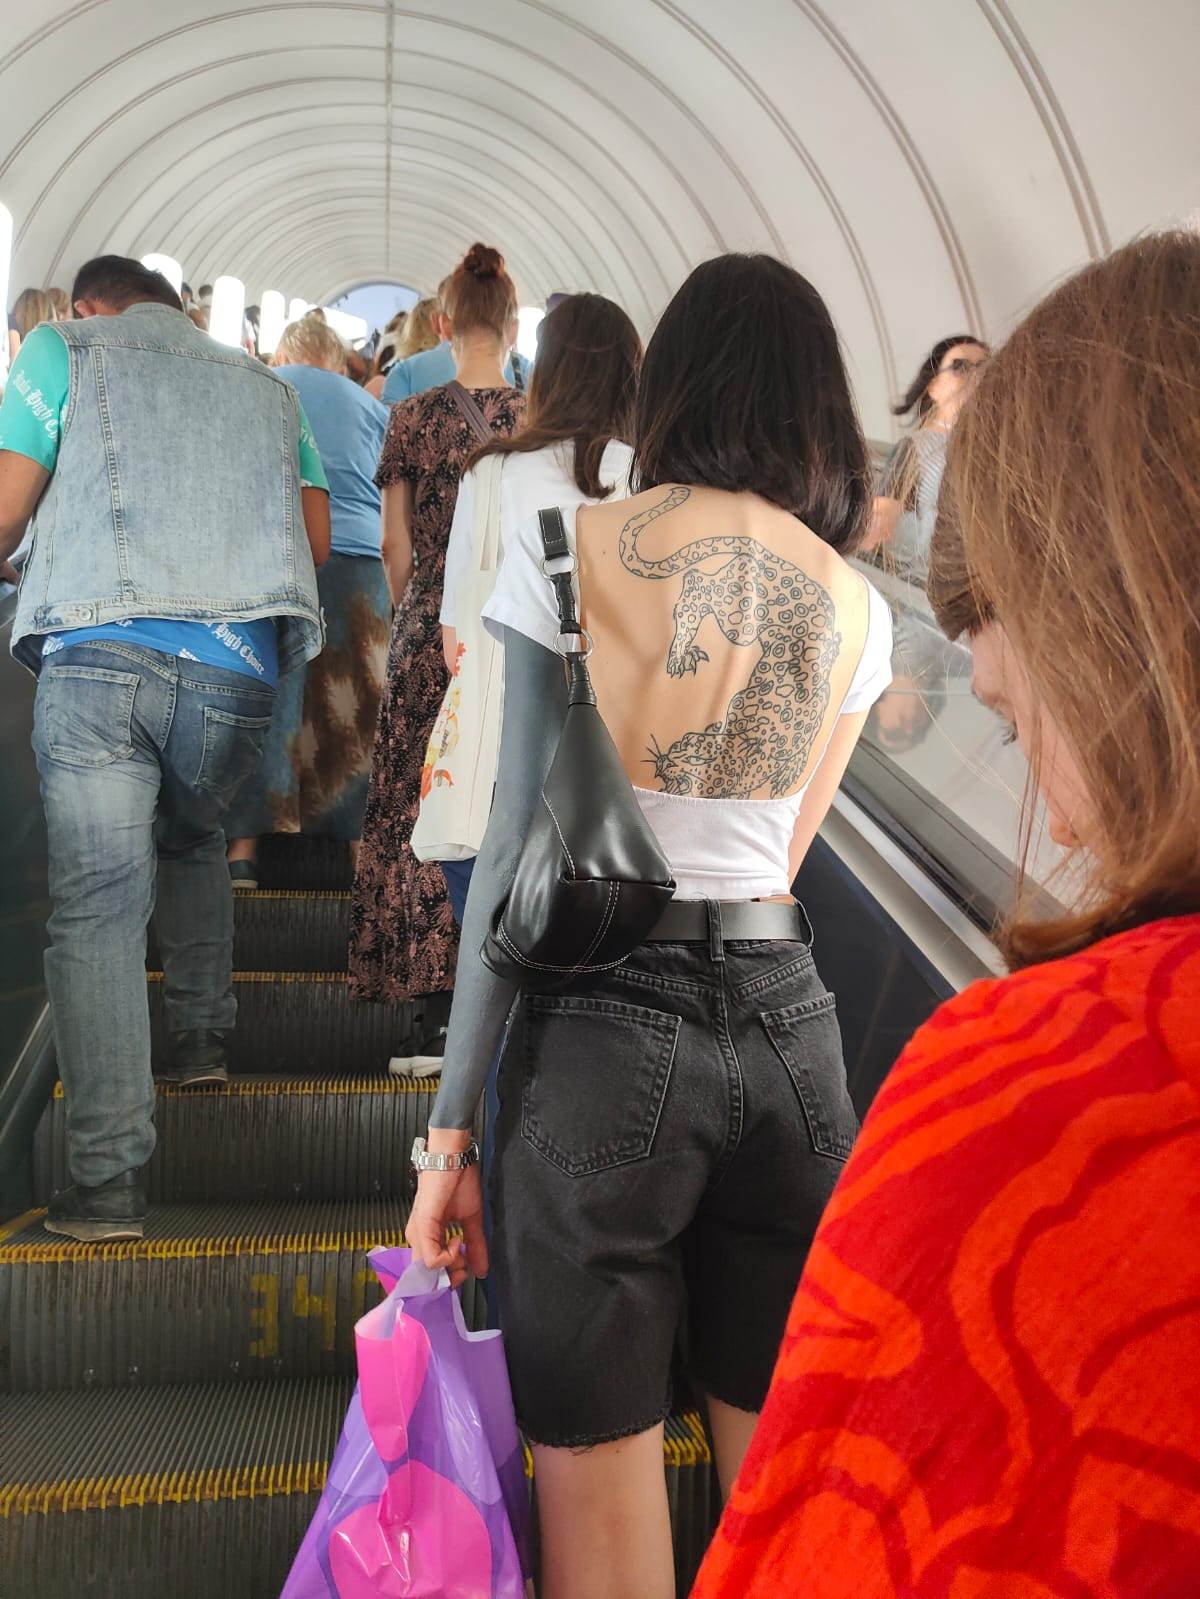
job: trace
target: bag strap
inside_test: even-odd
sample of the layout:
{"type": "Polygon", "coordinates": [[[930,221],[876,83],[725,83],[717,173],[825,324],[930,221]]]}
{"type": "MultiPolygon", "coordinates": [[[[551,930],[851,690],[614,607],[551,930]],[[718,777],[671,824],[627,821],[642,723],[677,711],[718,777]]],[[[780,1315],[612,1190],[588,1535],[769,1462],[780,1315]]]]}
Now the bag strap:
{"type": "Polygon", "coordinates": [[[493,430],[470,392],[455,378],[447,387],[464,420],[474,436],[480,444],[487,444],[493,437],[493,430]]]}
{"type": "Polygon", "coordinates": [[[578,570],[578,560],[569,543],[561,508],[555,507],[539,511],[539,524],[543,550],[542,571],[554,589],[559,619],[559,637],[556,647],[567,665],[569,674],[569,704],[597,704],[587,665],[592,649],[592,640],[580,623],[576,609],[573,578],[578,570]],[[563,640],[573,636],[576,640],[574,649],[564,647],[563,640]]]}
{"type": "Polygon", "coordinates": [[[499,528],[501,508],[501,480],[506,458],[502,453],[486,456],[474,469],[476,494],[475,523],[472,533],[473,565],[476,571],[496,570],[499,557],[499,528]]]}
{"type": "Polygon", "coordinates": [[[514,349],[511,354],[511,362],[513,373],[513,386],[518,393],[524,393],[526,385],[521,360],[518,352],[514,349]]]}

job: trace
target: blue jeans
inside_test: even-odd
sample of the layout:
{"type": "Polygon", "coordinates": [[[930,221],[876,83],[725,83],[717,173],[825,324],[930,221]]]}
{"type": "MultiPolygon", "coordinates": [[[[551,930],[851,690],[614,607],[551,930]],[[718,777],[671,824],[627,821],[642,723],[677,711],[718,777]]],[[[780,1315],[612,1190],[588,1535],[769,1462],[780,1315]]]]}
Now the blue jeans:
{"type": "Polygon", "coordinates": [[[164,969],[164,1015],[169,1032],[233,1028],[237,1010],[232,988],[233,909],[220,819],[257,762],[271,717],[275,692],[246,675],[169,656],[140,646],[99,642],[77,645],[45,660],[37,688],[33,740],[48,828],[50,889],[53,902],[45,969],[59,1068],[66,1098],[68,1154],[73,1181],[91,1186],[146,1163],[154,1147],[154,1103],[145,958],[147,922],[155,911],[164,969]]]}

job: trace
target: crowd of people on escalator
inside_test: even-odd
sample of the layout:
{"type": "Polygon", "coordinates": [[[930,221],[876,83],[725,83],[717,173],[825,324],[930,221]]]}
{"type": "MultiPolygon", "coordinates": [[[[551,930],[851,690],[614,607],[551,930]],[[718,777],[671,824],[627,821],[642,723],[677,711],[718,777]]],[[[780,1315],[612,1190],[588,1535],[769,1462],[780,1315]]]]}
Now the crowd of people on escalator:
{"type": "Polygon", "coordinates": [[[171,1053],[158,1074],[198,1087],[228,1074],[234,884],[254,883],[256,837],[272,829],[332,835],[355,851],[350,970],[356,998],[411,1006],[392,1069],[440,1075],[407,1236],[429,1268],[487,1277],[536,1474],[543,1599],[667,1599],[675,1585],[661,1433],[681,1375],[704,1400],[726,1510],[694,1592],[703,1599],[774,1595],[1183,1595],[1200,1569],[1200,1249],[1200,553],[1200,236],[1147,235],[1073,276],[1036,307],[995,353],[975,335],[939,339],[897,410],[917,420],[876,483],[831,316],[813,284],[769,256],[724,255],[688,276],[644,347],[626,313],[599,294],[562,296],[546,316],[532,367],[515,357],[517,294],[499,251],[477,244],[352,381],[344,345],[318,317],[290,326],[271,365],[211,341],[162,277],[115,256],[82,267],[64,314],[23,326],[0,416],[0,576],[20,582],[13,649],[38,677],[33,737],[48,825],[53,906],[46,974],[66,1104],[72,1186],[51,1201],[46,1227],[84,1243],[141,1237],[155,1104],[143,967],[147,925],[156,916],[171,1053]],[[969,644],[976,690],[1028,756],[1027,848],[1040,798],[1071,872],[1050,911],[1022,887],[997,937],[1011,970],[950,1000],[911,1041],[858,1129],[815,932],[791,891],[867,721],[903,739],[888,693],[921,701],[916,645],[854,556],[870,550],[923,589],[944,636],[969,644]],[[548,838],[570,866],[581,828],[604,833],[606,811],[645,823],[670,869],[669,898],[623,958],[539,980],[510,930],[560,892],[521,889],[548,838]],[[593,771],[566,767],[578,708],[593,704],[607,732],[593,771]],[[473,1129],[487,1100],[486,1193],[473,1129]]]}

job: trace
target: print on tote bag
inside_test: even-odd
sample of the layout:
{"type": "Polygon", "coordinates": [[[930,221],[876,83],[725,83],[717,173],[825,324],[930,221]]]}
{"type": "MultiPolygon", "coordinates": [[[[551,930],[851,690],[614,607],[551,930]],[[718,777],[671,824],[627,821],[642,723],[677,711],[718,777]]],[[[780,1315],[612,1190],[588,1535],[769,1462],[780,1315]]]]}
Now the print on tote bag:
{"type": "Polygon", "coordinates": [[[503,685],[503,651],[482,622],[482,612],[495,586],[499,557],[500,488],[504,456],[489,456],[474,469],[476,495],[471,562],[455,594],[458,645],[454,669],[428,743],[421,779],[421,804],[410,845],[420,861],[459,861],[473,858],[479,851],[490,813],[497,766],[503,685]]]}

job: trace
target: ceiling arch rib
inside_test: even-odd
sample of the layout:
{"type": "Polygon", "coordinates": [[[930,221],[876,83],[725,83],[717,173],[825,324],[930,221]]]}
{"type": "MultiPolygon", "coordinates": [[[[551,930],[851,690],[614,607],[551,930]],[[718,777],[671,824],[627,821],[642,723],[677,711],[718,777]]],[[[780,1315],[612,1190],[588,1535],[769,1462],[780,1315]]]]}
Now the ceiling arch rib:
{"type": "MultiPolygon", "coordinates": [[[[252,79],[262,66],[253,56],[241,55],[193,66],[185,73],[175,74],[138,96],[134,96],[95,127],[90,134],[62,153],[56,161],[43,162],[42,186],[32,204],[26,208],[17,241],[18,248],[35,227],[42,207],[72,184],[89,191],[111,165],[106,135],[112,135],[114,140],[129,136],[126,131],[145,118],[157,123],[159,108],[155,103],[160,97],[177,102],[177,92],[186,89],[199,94],[205,93],[204,80],[210,76],[213,83],[236,68],[245,78],[252,79]]],[[[296,54],[319,60],[312,48],[296,46],[296,54]]],[[[270,59],[276,52],[264,52],[264,59],[270,59]]]]}
{"type": "MultiPolygon", "coordinates": [[[[697,190],[629,118],[621,114],[620,125],[636,137],[628,159],[622,162],[599,128],[590,125],[582,102],[567,100],[567,105],[538,102],[544,126],[538,126],[527,98],[513,81],[475,63],[454,63],[465,70],[469,80],[481,80],[486,90],[500,85],[516,93],[517,107],[504,106],[498,118],[502,130],[520,127],[544,152],[567,152],[579,172],[593,172],[597,163],[611,171],[628,194],[636,196],[652,221],[652,225],[666,234],[685,262],[695,260],[698,245],[701,257],[723,247],[719,235],[709,228],[697,190]],[[655,186],[655,172],[664,172],[670,181],[655,186]]],[[[453,86],[431,89],[428,83],[405,79],[396,84],[410,104],[428,94],[442,100],[455,94],[453,86]]],[[[447,63],[439,55],[409,49],[404,61],[426,65],[431,73],[447,63]]],[[[470,92],[457,98],[456,105],[479,103],[470,92]]],[[[484,138],[490,137],[490,123],[481,116],[480,131],[484,138]]]]}
{"type": "Polygon", "coordinates": [[[924,198],[952,265],[962,298],[968,326],[981,328],[986,324],[967,254],[954,223],[950,208],[907,125],[864,60],[821,8],[811,0],[791,0],[793,4],[819,33],[852,74],[902,154],[924,198]]]}
{"type": "MultiPolygon", "coordinates": [[[[402,217],[393,219],[397,230],[392,255],[394,272],[405,282],[425,293],[432,293],[441,279],[454,264],[445,253],[445,231],[419,216],[406,225],[402,217]],[[414,267],[417,247],[424,247],[423,259],[432,265],[423,277],[414,267]]],[[[293,222],[284,225],[280,234],[281,255],[287,262],[287,280],[303,286],[300,278],[301,262],[310,259],[314,251],[334,247],[328,237],[312,241],[311,231],[293,222]]],[[[269,261],[250,266],[249,283],[257,283],[263,288],[280,286],[282,279],[279,273],[273,274],[269,261]]],[[[517,279],[517,286],[524,303],[544,299],[548,292],[542,279],[517,279]]],[[[307,281],[313,299],[327,303],[329,291],[323,279],[307,281]]],[[[350,211],[344,231],[339,230],[338,240],[349,235],[356,213],[350,211]]],[[[379,233],[357,229],[358,236],[373,239],[378,247],[379,233]]],[[[465,246],[460,242],[455,253],[460,257],[465,246]]]]}
{"type": "MultiPolygon", "coordinates": [[[[208,190],[192,191],[192,221],[169,231],[156,229],[151,237],[171,239],[180,260],[203,262],[206,274],[211,265],[207,242],[214,232],[219,235],[227,226],[227,218],[250,203],[251,215],[243,230],[254,236],[256,215],[266,201],[258,197],[285,189],[293,196],[298,208],[308,191],[321,188],[326,175],[338,176],[337,165],[315,160],[304,148],[267,154],[241,170],[236,194],[222,193],[226,186],[221,178],[214,179],[208,190]]],[[[465,196],[476,217],[476,230],[492,221],[492,236],[514,240],[509,251],[547,276],[562,276],[566,258],[561,252],[569,247],[559,237],[544,228],[538,237],[536,216],[521,224],[515,210],[505,211],[492,191],[476,186],[468,172],[465,182],[447,175],[443,194],[465,196]]],[[[406,186],[406,197],[424,198],[463,226],[463,215],[450,207],[426,179],[413,176],[406,186]]],[[[379,167],[368,145],[359,150],[355,169],[364,176],[379,167]]],[[[250,271],[249,263],[242,259],[236,235],[227,235],[228,259],[241,261],[244,271],[250,271]]],[[[567,277],[588,271],[583,258],[573,251],[575,261],[567,277]]]]}
{"type": "Polygon", "coordinates": [[[1194,0],[1159,0],[1149,9],[1067,0],[1050,9],[1027,0],[928,0],[917,12],[875,0],[835,9],[827,0],[767,0],[739,9],[717,0],[509,0],[249,0],[179,0],[155,9],[142,0],[46,0],[54,15],[11,23],[0,67],[0,193],[19,224],[14,283],[44,283],[109,240],[121,247],[192,248],[208,266],[290,282],[302,271],[311,298],[386,271],[423,280],[439,275],[468,234],[495,235],[523,286],[607,287],[646,327],[688,267],[720,247],[768,248],[801,266],[830,301],[859,381],[869,428],[884,435],[893,381],[950,321],[995,334],[1052,279],[1130,231],[1196,208],[1194,156],[1200,125],[1183,38],[1195,27],[1194,0]],[[1117,79],[1109,63],[1136,58],[1147,65],[1145,80],[1117,79]],[[282,216],[283,188],[309,213],[310,228],[282,216]]]}
{"type": "MultiPolygon", "coordinates": [[[[633,284],[629,284],[626,290],[627,294],[631,294],[636,295],[637,291],[633,284]]],[[[583,281],[587,281],[586,277],[583,281]]]]}
{"type": "MultiPolygon", "coordinates": [[[[281,273],[286,275],[289,252],[295,239],[304,237],[322,225],[360,218],[365,211],[382,210],[383,192],[382,185],[372,188],[343,189],[328,187],[285,200],[260,214],[265,242],[257,253],[252,239],[231,239],[231,251],[241,262],[247,286],[257,285],[256,294],[264,287],[277,286],[281,273]]],[[[436,282],[451,271],[477,231],[498,238],[495,228],[479,227],[479,212],[467,206],[456,210],[443,203],[442,216],[447,219],[457,217],[459,242],[454,252],[443,255],[436,282]]],[[[395,268],[404,266],[404,242],[420,222],[421,212],[408,213],[394,206],[392,247],[400,246],[395,268]]],[[[560,270],[544,265],[532,283],[518,277],[518,287],[527,298],[531,286],[571,280],[560,270]]],[[[201,263],[206,278],[213,276],[215,256],[198,248],[188,259],[201,263]]],[[[445,241],[445,228],[438,228],[435,236],[445,241]]]]}
{"type": "MultiPolygon", "coordinates": [[[[314,47],[304,44],[265,47],[261,52],[241,50],[233,54],[194,63],[185,70],[163,78],[150,73],[150,86],[125,100],[116,100],[117,109],[101,120],[90,125],[88,133],[60,166],[51,181],[51,188],[67,165],[111,127],[159,96],[169,94],[205,74],[242,70],[250,63],[283,55],[314,55],[314,47]]],[[[173,35],[164,35],[148,44],[134,48],[95,70],[42,112],[0,167],[0,181],[6,176],[8,168],[27,146],[40,144],[51,121],[65,114],[75,99],[93,88],[101,88],[106,77],[129,64],[146,50],[169,43],[173,35]]],[[[337,46],[338,53],[356,50],[356,46],[337,46]]]]}
{"type": "MultiPolygon", "coordinates": [[[[346,192],[334,186],[301,187],[263,214],[241,225],[254,233],[261,222],[264,236],[273,234],[272,222],[277,219],[284,225],[255,252],[253,239],[230,238],[231,257],[241,261],[246,283],[261,283],[273,256],[286,255],[286,239],[302,237],[325,222],[360,216],[365,211],[382,210],[383,190],[382,183],[346,192]],[[328,198],[338,203],[317,209],[328,198]]],[[[449,188],[440,193],[431,187],[427,197],[437,200],[442,219],[455,222],[460,242],[452,258],[446,255],[439,278],[452,268],[478,231],[498,238],[497,229],[508,220],[510,236],[513,231],[511,219],[499,211],[490,230],[485,210],[472,206],[470,194],[464,204],[451,203],[449,188]]],[[[530,244],[520,257],[534,269],[536,284],[564,281],[564,270],[536,247],[530,244]]],[[[399,207],[393,209],[394,238],[403,241],[404,230],[424,213],[419,210],[411,216],[399,207]]],[[[206,277],[214,271],[214,256],[197,246],[185,258],[201,263],[206,277]]],[[[577,260],[578,272],[587,270],[581,258],[577,260]]],[[[414,199],[421,199],[419,191],[409,190],[414,199]]]]}
{"type": "MultiPolygon", "coordinates": [[[[96,191],[89,193],[67,223],[48,270],[52,277],[69,250],[73,237],[85,228],[92,210],[102,210],[111,237],[129,236],[142,231],[140,224],[130,224],[130,215],[147,202],[155,187],[168,190],[167,204],[174,200],[182,206],[191,201],[190,185],[196,175],[191,163],[202,155],[207,164],[202,172],[211,171],[255,144],[255,133],[265,122],[286,117],[293,120],[299,130],[312,131],[314,113],[290,105],[286,109],[264,113],[225,126],[218,132],[200,137],[184,153],[173,155],[170,140],[162,135],[147,137],[110,169],[96,191]],[[126,178],[143,184],[131,199],[123,193],[126,178]],[[154,160],[160,164],[147,182],[141,168],[154,160]]],[[[248,90],[192,112],[163,131],[165,136],[182,128],[186,122],[243,100],[262,97],[259,90],[248,90]]],[[[357,109],[355,102],[339,102],[320,108],[344,113],[357,109]]]]}
{"type": "MultiPolygon", "coordinates": [[[[295,276],[302,281],[310,281],[317,287],[312,300],[326,305],[336,298],[334,266],[339,257],[337,247],[325,240],[305,248],[298,248],[294,260],[295,276]],[[327,282],[332,286],[329,291],[323,293],[318,285],[327,282]]],[[[415,253],[411,258],[417,269],[415,274],[399,266],[386,266],[386,258],[380,255],[377,281],[402,283],[420,292],[429,292],[431,284],[437,283],[437,260],[431,251],[424,259],[415,253]]],[[[348,231],[340,242],[354,249],[356,258],[365,262],[374,258],[370,252],[379,248],[379,235],[348,231]]],[[[370,273],[356,274],[356,281],[370,280],[370,273]]]]}
{"type": "MultiPolygon", "coordinates": [[[[719,60],[723,68],[768,118],[807,172],[836,226],[858,277],[864,297],[869,307],[882,365],[890,388],[896,388],[896,365],[880,295],[857,232],[822,168],[775,102],[768,97],[732,53],[724,48],[671,0],[652,0],[658,9],[691,34],[707,52],[719,60]]],[[[780,256],[790,260],[790,251],[776,233],[772,239],[780,256]]]]}
{"type": "MultiPolygon", "coordinates": [[[[241,234],[232,227],[230,217],[245,210],[243,192],[220,197],[220,183],[196,195],[198,217],[193,232],[172,230],[171,237],[178,241],[179,259],[211,261],[218,248],[226,251],[231,259],[240,259],[269,195],[284,191],[284,204],[291,198],[298,207],[332,175],[336,187],[340,169],[325,144],[291,147],[285,152],[263,154],[256,168],[242,169],[245,191],[253,199],[252,216],[243,220],[241,234]],[[315,160],[313,151],[321,151],[322,160],[315,160]]],[[[428,173],[434,173],[444,185],[444,192],[467,197],[477,210],[477,229],[487,227],[491,239],[523,238],[522,259],[534,260],[540,251],[545,257],[549,274],[573,282],[588,273],[583,229],[577,231],[574,243],[568,243],[565,232],[551,234],[519,188],[479,182],[467,168],[414,162],[406,160],[405,202],[423,198],[440,205],[439,192],[429,184],[428,173]],[[570,250],[571,264],[562,252],[570,250]]],[[[348,147],[344,152],[347,167],[363,177],[379,166],[367,145],[357,155],[348,147]]],[[[376,186],[379,206],[383,206],[384,182],[376,186]]],[[[114,231],[114,243],[123,236],[114,231]]]]}
{"type": "Polygon", "coordinates": [[[1059,103],[1046,73],[1009,7],[1001,0],[975,0],[1013,65],[1038,113],[1057,158],[1072,199],[1090,257],[1096,259],[1111,250],[1111,239],[1100,204],[1077,142],[1059,103]]]}
{"type": "MultiPolygon", "coordinates": [[[[27,137],[33,137],[47,119],[86,88],[134,57],[154,47],[176,42],[179,36],[203,25],[199,23],[188,23],[160,35],[154,40],[135,46],[94,72],[80,84],[74,85],[52,110],[47,112],[27,137]]],[[[228,70],[233,63],[232,58],[224,57],[214,62],[199,63],[182,74],[176,74],[148,93],[156,93],[163,89],[173,90],[190,77],[213,69],[228,70]]],[[[688,184],[682,173],[676,170],[673,174],[700,212],[708,219],[703,202],[698,192],[688,184]]],[[[611,102],[604,101],[605,106],[624,122],[628,130],[638,133],[637,123],[611,102]]],[[[566,74],[573,86],[587,96],[590,87],[583,79],[573,74],[566,74]]],[[[404,13],[407,17],[427,22],[441,23],[443,19],[414,11],[404,13]]],[[[481,34],[488,42],[498,47],[508,42],[495,34],[481,34]]],[[[277,7],[250,7],[251,15],[281,9],[277,7]]],[[[284,46],[283,50],[302,51],[309,47],[302,44],[284,46]]],[[[409,50],[405,59],[418,59],[421,53],[409,50]]],[[[444,57],[432,55],[433,65],[444,62],[444,57]]],[[[214,23],[229,21],[231,16],[214,19],[214,23]]],[[[136,108],[142,102],[136,98],[129,103],[136,108]]],[[[336,46],[342,50],[361,48],[356,46],[336,46]]],[[[251,59],[245,51],[239,60],[251,59]]],[[[713,229],[718,244],[720,234],[713,229]]],[[[657,154],[647,145],[651,154],[657,154]]]]}
{"type": "MultiPolygon", "coordinates": [[[[517,0],[518,4],[570,28],[602,52],[607,52],[630,72],[665,98],[720,164],[728,168],[733,181],[757,214],[769,235],[774,227],[743,174],[731,163],[728,152],[714,138],[705,123],[685,100],[669,89],[663,80],[652,74],[641,60],[620,48],[615,43],[558,9],[543,5],[534,0],[517,0]]],[[[527,31],[521,30],[522,51],[533,66],[564,79],[574,89],[594,99],[637,136],[645,137],[636,119],[614,100],[600,94],[593,83],[564,67],[562,56],[556,59],[533,50],[527,31]]],[[[669,167],[673,175],[689,195],[708,228],[717,251],[729,248],[722,231],[705,201],[679,168],[672,164],[661,150],[657,154],[669,167]]],[[[511,49],[511,38],[457,21],[443,14],[438,20],[444,27],[465,28],[499,50],[511,49]]],[[[407,9],[399,13],[413,22],[433,21],[428,13],[407,9]]]]}
{"type": "MultiPolygon", "coordinates": [[[[491,139],[475,149],[444,137],[440,142],[469,171],[491,166],[504,173],[513,192],[530,193],[528,183],[522,184],[521,171],[539,173],[544,188],[553,189],[556,215],[570,217],[572,209],[582,213],[576,219],[581,241],[598,242],[610,264],[610,280],[616,292],[626,292],[649,277],[660,282],[665,294],[668,284],[660,262],[644,239],[635,235],[631,242],[641,247],[636,267],[598,204],[584,200],[582,184],[572,194],[564,174],[556,173],[547,162],[533,159],[511,141],[491,139]],[[497,143],[513,156],[502,164],[496,156],[497,143]]],[[[188,207],[193,201],[193,185],[205,176],[204,168],[197,172],[191,159],[202,148],[212,167],[223,165],[231,156],[224,143],[231,138],[236,153],[238,138],[253,133],[266,121],[286,117],[306,128],[313,116],[290,106],[230,126],[179,158],[168,162],[126,209],[112,216],[111,238],[154,241],[154,248],[173,233],[173,224],[162,219],[131,225],[128,219],[158,185],[171,185],[174,199],[184,208],[178,185],[185,183],[188,207]]],[[[118,174],[116,168],[73,220],[67,232],[73,236],[89,206],[104,204],[111,210],[104,189],[118,174]]],[[[340,113],[355,109],[353,102],[338,101],[319,108],[340,113]]],[[[67,245],[60,245],[49,271],[53,277],[67,245]]],[[[138,149],[156,154],[162,141],[153,140],[138,149]]],[[[600,197],[616,212],[615,198],[603,192],[600,197]]],[[[120,166],[126,169],[138,158],[135,151],[120,166]]],[[[361,138],[361,127],[343,130],[361,138]]],[[[344,131],[325,126],[326,136],[344,131]]],[[[452,119],[455,127],[467,127],[460,119],[452,119]]],[[[189,114],[189,118],[203,115],[206,108],[189,114]]],[[[411,124],[406,122],[399,131],[406,132],[411,124]]]]}
{"type": "MultiPolygon", "coordinates": [[[[105,26],[102,37],[107,40],[111,36],[129,37],[137,33],[136,24],[145,18],[145,8],[135,3],[121,6],[114,0],[76,0],[76,4],[64,6],[58,15],[48,20],[16,42],[0,60],[0,77],[30,52],[43,45],[56,44],[55,35],[70,29],[73,40],[81,37],[80,25],[90,13],[104,11],[105,26]],[[130,13],[126,18],[119,15],[122,9],[130,13]]],[[[367,19],[380,18],[389,0],[318,0],[269,0],[266,4],[246,5],[235,11],[195,8],[201,14],[176,29],[177,33],[230,21],[237,22],[249,15],[279,15],[291,20],[306,13],[338,14],[357,13],[367,19]]],[[[176,0],[176,11],[183,9],[180,0],[176,0]]]]}

